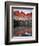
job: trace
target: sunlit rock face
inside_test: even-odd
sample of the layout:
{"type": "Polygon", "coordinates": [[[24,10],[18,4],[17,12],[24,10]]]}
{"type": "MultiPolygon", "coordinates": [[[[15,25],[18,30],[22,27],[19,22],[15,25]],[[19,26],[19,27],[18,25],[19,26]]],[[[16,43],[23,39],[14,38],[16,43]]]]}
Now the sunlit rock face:
{"type": "Polygon", "coordinates": [[[23,21],[27,20],[31,20],[32,18],[32,13],[25,13],[21,11],[22,12],[16,11],[14,12],[14,16],[15,14],[14,19],[19,20],[25,20],[23,21]]]}

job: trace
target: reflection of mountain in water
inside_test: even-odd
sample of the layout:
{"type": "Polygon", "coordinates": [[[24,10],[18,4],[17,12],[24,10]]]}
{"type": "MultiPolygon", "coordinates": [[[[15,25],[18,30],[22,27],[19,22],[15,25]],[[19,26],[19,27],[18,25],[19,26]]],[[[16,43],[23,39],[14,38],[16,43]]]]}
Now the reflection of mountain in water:
{"type": "Polygon", "coordinates": [[[32,34],[32,27],[26,27],[22,26],[22,28],[20,25],[18,28],[17,26],[14,30],[14,36],[25,36],[26,35],[27,36],[31,36],[32,34]]]}
{"type": "Polygon", "coordinates": [[[30,21],[25,21],[19,20],[21,21],[15,20],[14,21],[14,35],[17,36],[21,36],[19,35],[24,36],[31,36],[32,34],[32,20],[30,21]]]}

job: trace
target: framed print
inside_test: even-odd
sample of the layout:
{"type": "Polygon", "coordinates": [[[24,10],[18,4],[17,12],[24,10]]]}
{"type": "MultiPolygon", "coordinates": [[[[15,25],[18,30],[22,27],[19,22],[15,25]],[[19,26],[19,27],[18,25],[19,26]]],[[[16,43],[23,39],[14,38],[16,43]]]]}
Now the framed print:
{"type": "Polygon", "coordinates": [[[8,1],[6,2],[5,3],[5,42],[6,46],[8,44],[17,44],[21,43],[19,44],[24,43],[34,43],[38,42],[38,4],[37,3],[33,3],[21,2],[13,2],[9,1],[11,2],[8,1]]]}

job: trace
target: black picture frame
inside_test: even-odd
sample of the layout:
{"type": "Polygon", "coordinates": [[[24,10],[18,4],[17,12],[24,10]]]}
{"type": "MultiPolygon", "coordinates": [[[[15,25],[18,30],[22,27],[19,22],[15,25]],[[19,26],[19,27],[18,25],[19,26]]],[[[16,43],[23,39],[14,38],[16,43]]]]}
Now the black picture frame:
{"type": "Polygon", "coordinates": [[[31,3],[27,2],[16,2],[10,1],[6,1],[5,4],[5,43],[6,45],[17,44],[30,43],[37,43],[38,41],[38,3],[33,3],[29,2],[31,3]],[[36,6],[36,12],[35,10],[36,14],[36,40],[27,41],[15,42],[9,42],[9,22],[10,18],[9,20],[10,15],[9,17],[10,13],[9,15],[10,8],[9,10],[10,5],[15,5],[13,4],[18,4],[29,5],[36,6]]]}

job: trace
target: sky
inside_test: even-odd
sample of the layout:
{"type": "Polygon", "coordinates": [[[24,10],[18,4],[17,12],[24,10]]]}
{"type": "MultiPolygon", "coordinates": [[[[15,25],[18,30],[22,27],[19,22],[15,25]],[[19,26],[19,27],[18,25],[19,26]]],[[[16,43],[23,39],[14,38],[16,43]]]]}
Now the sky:
{"type": "Polygon", "coordinates": [[[15,11],[19,11],[19,12],[23,11],[25,13],[31,13],[32,11],[32,9],[12,9],[15,11]]]}

